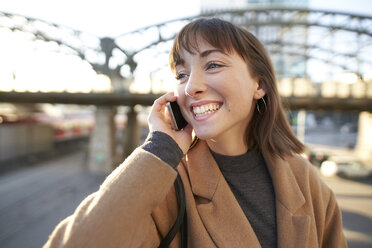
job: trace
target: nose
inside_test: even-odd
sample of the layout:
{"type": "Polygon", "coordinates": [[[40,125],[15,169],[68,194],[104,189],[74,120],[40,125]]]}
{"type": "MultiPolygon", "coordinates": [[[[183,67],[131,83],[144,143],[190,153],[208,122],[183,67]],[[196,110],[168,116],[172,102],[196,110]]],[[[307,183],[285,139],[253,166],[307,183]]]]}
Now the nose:
{"type": "Polygon", "coordinates": [[[204,76],[203,77],[202,73],[196,70],[191,73],[190,74],[189,78],[186,84],[185,90],[185,94],[188,96],[195,98],[203,94],[207,89],[207,87],[204,76]]]}

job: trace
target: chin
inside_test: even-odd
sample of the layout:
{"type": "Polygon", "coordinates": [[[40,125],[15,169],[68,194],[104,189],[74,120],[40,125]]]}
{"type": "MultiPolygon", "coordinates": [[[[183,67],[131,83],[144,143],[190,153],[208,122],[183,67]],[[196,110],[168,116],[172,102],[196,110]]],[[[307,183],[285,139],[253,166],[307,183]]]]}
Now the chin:
{"type": "Polygon", "coordinates": [[[214,132],[210,132],[213,130],[196,130],[194,129],[195,134],[199,139],[204,140],[212,139],[217,136],[216,135],[214,132]]]}

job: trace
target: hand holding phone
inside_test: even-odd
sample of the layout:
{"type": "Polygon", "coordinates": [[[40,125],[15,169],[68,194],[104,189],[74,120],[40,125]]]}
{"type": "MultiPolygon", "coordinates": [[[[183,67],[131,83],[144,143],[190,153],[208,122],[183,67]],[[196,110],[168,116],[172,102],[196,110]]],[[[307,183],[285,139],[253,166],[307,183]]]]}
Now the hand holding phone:
{"type": "Polygon", "coordinates": [[[167,102],[167,104],[166,105],[171,118],[171,124],[173,129],[178,131],[185,127],[187,124],[187,122],[182,115],[180,108],[176,101],[172,102],[167,102]]]}

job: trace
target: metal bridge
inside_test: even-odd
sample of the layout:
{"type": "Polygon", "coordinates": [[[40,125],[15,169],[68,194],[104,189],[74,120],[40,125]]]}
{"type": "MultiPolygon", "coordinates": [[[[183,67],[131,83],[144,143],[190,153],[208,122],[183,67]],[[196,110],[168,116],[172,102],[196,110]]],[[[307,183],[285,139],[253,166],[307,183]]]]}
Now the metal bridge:
{"type": "MultiPolygon", "coordinates": [[[[90,64],[95,73],[105,74],[110,78],[113,91],[109,93],[25,92],[0,92],[0,102],[25,103],[57,103],[91,105],[97,105],[104,110],[96,112],[109,123],[114,106],[124,105],[132,107],[128,117],[133,126],[129,126],[133,137],[129,139],[133,146],[128,144],[129,150],[136,146],[136,114],[133,107],[137,104],[150,106],[160,92],[151,92],[147,94],[134,93],[129,90],[139,73],[144,73],[158,83],[168,79],[163,77],[169,51],[175,35],[188,21],[200,17],[219,17],[245,27],[261,40],[273,59],[281,95],[291,109],[351,111],[372,111],[372,52],[372,17],[338,12],[296,8],[255,8],[253,9],[230,10],[215,12],[206,12],[199,15],[156,24],[114,37],[98,37],[60,25],[33,18],[0,12],[0,29],[28,34],[28,39],[57,46],[57,52],[71,54],[90,64]],[[355,80],[347,83],[334,76],[347,72],[355,76],[355,80]],[[327,71],[327,77],[319,78],[319,67],[327,71]]],[[[107,145],[112,142],[107,140],[107,145]]],[[[49,83],[53,83],[52,77],[49,83]]]]}
{"type": "MultiPolygon", "coordinates": [[[[219,17],[245,27],[257,36],[264,44],[273,59],[280,90],[292,109],[304,108],[309,109],[334,109],[359,111],[363,110],[372,111],[372,95],[371,76],[366,79],[364,75],[372,72],[372,60],[369,55],[372,54],[372,17],[338,12],[292,8],[256,8],[250,9],[204,13],[200,16],[219,17]],[[327,67],[330,78],[335,74],[347,72],[357,76],[357,86],[342,86],[343,91],[339,93],[338,81],[328,82],[314,82],[314,77],[318,72],[311,68],[311,64],[316,64],[321,67],[327,67]]],[[[60,48],[58,52],[71,54],[79,57],[90,64],[95,71],[109,76],[113,87],[113,94],[97,94],[77,95],[65,93],[58,94],[54,93],[43,94],[21,93],[0,93],[0,101],[15,102],[38,102],[92,104],[104,102],[105,104],[120,105],[136,104],[137,97],[128,93],[129,86],[133,82],[137,68],[142,64],[148,64],[153,65],[145,72],[152,78],[156,78],[167,66],[167,58],[173,38],[182,26],[197,16],[169,21],[146,27],[114,37],[98,37],[60,25],[55,24],[32,18],[0,12],[0,27],[16,32],[22,32],[30,34],[30,39],[47,43],[57,44],[60,48]],[[142,54],[148,54],[145,60],[140,61],[142,54]]],[[[157,94],[150,94],[145,96],[138,96],[138,104],[151,104],[157,94]]]]}

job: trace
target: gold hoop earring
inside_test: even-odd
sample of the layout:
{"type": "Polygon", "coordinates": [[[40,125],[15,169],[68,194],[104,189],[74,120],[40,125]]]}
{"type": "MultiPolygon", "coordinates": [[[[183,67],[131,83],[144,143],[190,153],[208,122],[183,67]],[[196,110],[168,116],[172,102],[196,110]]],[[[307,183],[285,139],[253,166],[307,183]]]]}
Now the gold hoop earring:
{"type": "Polygon", "coordinates": [[[192,142],[189,148],[189,150],[190,150],[195,147],[199,140],[199,138],[195,136],[195,137],[192,142]]]}
{"type": "Polygon", "coordinates": [[[267,108],[266,101],[265,102],[264,97],[263,97],[257,101],[256,106],[258,112],[260,112],[258,113],[262,115],[263,113],[266,112],[267,108]],[[265,108],[265,110],[266,111],[262,112],[261,111],[259,105],[259,100],[262,100],[264,104],[265,108]]]}

